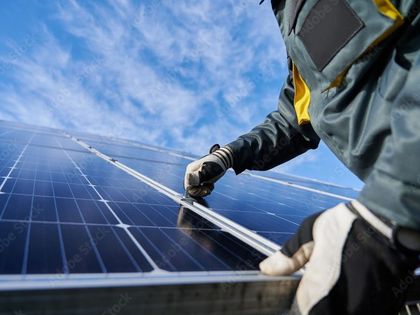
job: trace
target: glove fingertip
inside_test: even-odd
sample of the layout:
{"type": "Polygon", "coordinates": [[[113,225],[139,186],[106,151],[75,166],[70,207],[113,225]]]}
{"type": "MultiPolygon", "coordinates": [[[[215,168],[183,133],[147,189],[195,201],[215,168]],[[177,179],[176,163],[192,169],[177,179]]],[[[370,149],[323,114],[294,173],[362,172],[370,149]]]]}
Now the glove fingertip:
{"type": "Polygon", "coordinates": [[[187,182],[188,186],[198,186],[200,184],[200,180],[199,173],[198,171],[194,171],[196,172],[192,172],[187,175],[187,182]]]}
{"type": "Polygon", "coordinates": [[[283,276],[290,275],[296,271],[296,269],[291,259],[282,253],[278,252],[262,261],[259,265],[261,272],[267,275],[278,276],[283,276]]]}
{"type": "Polygon", "coordinates": [[[210,192],[202,186],[191,186],[187,188],[186,191],[187,192],[189,196],[194,197],[204,197],[211,193],[210,192]]]}

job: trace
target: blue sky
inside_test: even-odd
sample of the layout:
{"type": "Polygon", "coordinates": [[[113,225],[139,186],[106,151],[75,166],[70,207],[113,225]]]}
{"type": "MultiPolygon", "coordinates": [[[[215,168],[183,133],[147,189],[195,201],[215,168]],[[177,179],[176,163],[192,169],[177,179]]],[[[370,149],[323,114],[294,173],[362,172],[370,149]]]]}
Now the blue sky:
{"type": "MultiPolygon", "coordinates": [[[[146,143],[202,154],[214,143],[226,144],[262,121],[267,114],[276,108],[279,91],[287,72],[284,46],[268,0],[260,7],[257,0],[180,0],[175,2],[166,0],[132,1],[119,0],[107,1],[68,1],[16,0],[3,2],[0,17],[0,119],[82,131],[133,139],[146,143]]],[[[322,144],[318,150],[309,152],[278,168],[281,171],[359,188],[361,184],[322,144]]]]}

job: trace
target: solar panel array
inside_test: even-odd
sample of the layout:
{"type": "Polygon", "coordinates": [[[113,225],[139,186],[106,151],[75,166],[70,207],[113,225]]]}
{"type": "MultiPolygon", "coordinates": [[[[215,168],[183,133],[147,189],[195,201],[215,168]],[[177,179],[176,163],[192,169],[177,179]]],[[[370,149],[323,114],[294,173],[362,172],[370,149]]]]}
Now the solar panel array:
{"type": "Polygon", "coordinates": [[[137,142],[29,126],[4,122],[0,123],[0,274],[20,276],[42,274],[96,274],[131,273],[144,274],[160,272],[164,273],[257,270],[259,262],[266,257],[265,253],[218,222],[233,222],[250,238],[263,239],[272,244],[281,245],[297,228],[302,219],[312,213],[333,206],[354,196],[354,190],[271,172],[256,175],[251,172],[237,177],[231,171],[218,183],[213,194],[200,203],[207,216],[177,201],[183,193],[182,180],[186,165],[196,157],[183,153],[144,145],[137,142]]]}

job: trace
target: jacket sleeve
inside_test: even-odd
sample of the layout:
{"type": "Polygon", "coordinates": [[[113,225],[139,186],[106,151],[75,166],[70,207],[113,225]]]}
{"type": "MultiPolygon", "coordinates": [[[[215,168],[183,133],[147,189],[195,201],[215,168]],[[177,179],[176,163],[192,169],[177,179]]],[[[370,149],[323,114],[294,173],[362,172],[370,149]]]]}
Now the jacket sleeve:
{"type": "Polygon", "coordinates": [[[297,156],[312,148],[316,148],[320,140],[312,128],[310,124],[300,126],[298,125],[293,103],[294,93],[292,78],[290,73],[280,93],[278,108],[267,116],[264,122],[254,128],[248,133],[243,135],[228,145],[233,152],[234,158],[233,168],[237,175],[246,169],[257,170],[266,170],[272,168],[297,156]]]}
{"type": "MultiPolygon", "coordinates": [[[[420,50],[416,49],[410,49],[410,54],[416,54],[412,64],[408,66],[405,82],[392,105],[390,116],[391,131],[388,135],[380,155],[365,183],[364,187],[358,199],[373,211],[390,219],[400,225],[420,229],[420,92],[419,88],[420,74],[420,50]]],[[[420,37],[417,36],[416,42],[420,37]]]]}

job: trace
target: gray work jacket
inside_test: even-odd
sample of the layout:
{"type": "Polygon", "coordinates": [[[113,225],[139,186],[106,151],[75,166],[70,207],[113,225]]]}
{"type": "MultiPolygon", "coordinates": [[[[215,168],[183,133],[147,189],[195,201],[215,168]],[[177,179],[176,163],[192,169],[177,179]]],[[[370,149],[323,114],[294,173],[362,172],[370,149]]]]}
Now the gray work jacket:
{"type": "Polygon", "coordinates": [[[228,145],[234,153],[234,169],[237,174],[246,169],[265,170],[274,167],[318,146],[321,138],[340,160],[366,184],[357,199],[374,212],[401,225],[420,229],[420,14],[420,0],[290,0],[272,0],[273,11],[279,23],[289,58],[289,75],[281,91],[277,110],[269,114],[264,122],[228,145]]]}

